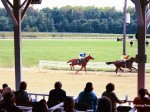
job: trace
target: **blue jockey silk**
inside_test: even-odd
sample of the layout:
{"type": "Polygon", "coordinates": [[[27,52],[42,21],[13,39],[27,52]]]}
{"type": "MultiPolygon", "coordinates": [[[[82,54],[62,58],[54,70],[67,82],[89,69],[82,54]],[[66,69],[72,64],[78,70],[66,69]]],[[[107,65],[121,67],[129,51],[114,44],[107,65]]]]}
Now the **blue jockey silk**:
{"type": "Polygon", "coordinates": [[[80,53],[79,56],[81,57],[85,57],[86,53],[80,53]]]}

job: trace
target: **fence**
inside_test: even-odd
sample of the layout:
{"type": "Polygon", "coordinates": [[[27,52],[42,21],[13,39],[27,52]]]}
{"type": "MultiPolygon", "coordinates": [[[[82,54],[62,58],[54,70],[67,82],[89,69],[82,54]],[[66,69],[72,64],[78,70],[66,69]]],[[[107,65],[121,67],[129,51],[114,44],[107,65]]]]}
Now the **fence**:
{"type": "MultiPolygon", "coordinates": [[[[36,101],[42,100],[41,99],[45,99],[46,101],[48,101],[48,94],[37,94],[37,93],[28,93],[30,97],[35,98],[36,101]],[[43,97],[41,98],[41,97],[43,97]],[[40,98],[40,99],[39,99],[40,98]]],[[[58,112],[60,111],[60,112],[62,112],[62,111],[60,111],[62,108],[61,108],[65,104],[62,102],[50,108],[48,108],[48,112],[54,112],[55,110],[58,110],[58,112]]],[[[124,104],[124,106],[130,106],[133,107],[133,105],[131,100],[128,100],[128,96],[126,100],[127,100],[126,104],[124,104]]],[[[77,96],[70,96],[70,97],[73,97],[73,98],[77,104],[77,96]]],[[[23,109],[23,108],[26,109],[27,107],[24,106],[20,107],[23,109]]],[[[134,111],[131,111],[131,112],[134,112],[134,111]]],[[[117,106],[119,106],[118,104],[117,106]]],[[[30,112],[32,112],[31,110],[30,112]]],[[[29,107],[28,107],[29,108],[29,107]]],[[[32,108],[32,107],[31,107],[32,108]]],[[[135,110],[135,109],[134,109],[135,110]]]]}
{"type": "MultiPolygon", "coordinates": [[[[67,68],[65,69],[70,69],[69,64],[66,62],[62,62],[52,61],[40,60],[39,63],[39,68],[51,68],[60,69],[67,68]]],[[[115,69],[115,66],[113,64],[109,65],[108,65],[104,62],[89,62],[87,65],[87,69],[115,69]]],[[[147,70],[150,69],[150,63],[146,63],[146,68],[147,70]]],[[[133,66],[137,68],[137,63],[133,63],[133,66]]],[[[81,66],[77,66],[74,68],[78,68],[81,66]]]]}
{"type": "MultiPolygon", "coordinates": [[[[62,62],[52,61],[40,60],[39,63],[39,68],[55,68],[59,69],[64,68],[70,68],[68,63],[66,62],[62,62]]],[[[87,64],[87,68],[115,68],[114,65],[107,65],[103,62],[90,62],[87,64]]],[[[79,68],[79,66],[76,66],[76,68],[79,68]]]]}
{"type": "Polygon", "coordinates": [[[46,94],[42,94],[32,93],[28,93],[30,98],[35,100],[36,101],[40,101],[38,100],[45,99],[47,101],[48,100],[48,96],[50,95],[46,94]]]}
{"type": "MultiPolygon", "coordinates": [[[[22,36],[22,39],[56,39],[65,40],[69,40],[74,39],[72,40],[81,39],[95,39],[93,40],[102,39],[111,39],[112,40],[117,38],[113,37],[91,37],[93,36],[89,37],[81,37],[83,36],[79,37],[81,36],[75,37],[68,37],[62,36],[64,37],[60,36],[56,37],[58,36],[54,37],[56,36],[53,37],[46,37],[32,36],[22,36]]],[[[0,36],[0,39],[12,39],[15,37],[10,37],[0,36]]]]}
{"type": "MultiPolygon", "coordinates": [[[[46,101],[48,101],[48,97],[49,95],[47,94],[28,93],[30,98],[34,99],[36,103],[37,101],[40,101],[41,99],[45,99],[46,101]]],[[[48,108],[48,112],[54,112],[55,110],[58,110],[59,111],[59,109],[61,110],[61,108],[64,104],[63,102],[60,103],[50,108],[48,108]]],[[[74,100],[76,100],[77,98],[76,96],[70,96],[70,97],[73,97],[74,100]]],[[[23,109],[28,108],[24,106],[21,107],[23,109]]],[[[29,112],[32,112],[32,111],[29,111],[29,112]]],[[[30,108],[31,109],[32,107],[30,108]]],[[[18,106],[18,107],[20,107],[18,106]]],[[[29,108],[29,107],[28,107],[29,108]]]]}

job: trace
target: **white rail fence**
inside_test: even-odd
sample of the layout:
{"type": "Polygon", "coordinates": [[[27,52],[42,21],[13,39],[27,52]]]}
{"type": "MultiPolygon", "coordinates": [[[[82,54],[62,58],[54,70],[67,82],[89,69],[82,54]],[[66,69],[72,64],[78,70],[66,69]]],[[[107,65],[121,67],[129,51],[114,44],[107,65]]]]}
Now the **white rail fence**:
{"type": "MultiPolygon", "coordinates": [[[[66,68],[70,69],[70,67],[68,63],[66,62],[60,62],[54,61],[40,60],[39,63],[39,68],[58,68],[56,69],[66,68]]],[[[87,70],[88,68],[91,69],[95,69],[93,68],[98,69],[102,68],[101,69],[107,68],[106,69],[108,68],[109,69],[115,69],[115,66],[113,64],[109,65],[108,65],[104,62],[89,62],[87,65],[87,70]]],[[[150,69],[150,63],[146,63],[146,68],[147,70],[150,69]]],[[[137,63],[134,63],[133,66],[137,68],[137,63]]],[[[75,68],[79,68],[81,66],[75,66],[75,68]]]]}

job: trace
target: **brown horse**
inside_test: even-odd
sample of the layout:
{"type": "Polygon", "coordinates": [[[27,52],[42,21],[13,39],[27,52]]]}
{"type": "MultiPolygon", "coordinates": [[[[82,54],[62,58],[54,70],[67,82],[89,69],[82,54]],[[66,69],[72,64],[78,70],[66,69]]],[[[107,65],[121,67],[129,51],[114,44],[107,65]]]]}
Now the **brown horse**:
{"type": "Polygon", "coordinates": [[[83,59],[81,63],[78,63],[78,60],[80,59],[72,59],[67,62],[70,66],[72,71],[74,68],[75,70],[74,66],[77,65],[81,66],[81,67],[77,72],[76,70],[76,74],[81,70],[82,70],[83,67],[86,73],[86,66],[89,61],[89,60],[93,60],[95,59],[91,56],[89,55],[83,59]]]}
{"type": "Polygon", "coordinates": [[[119,68],[123,73],[124,71],[120,68],[127,68],[131,70],[129,72],[133,71],[132,70],[133,67],[135,70],[139,71],[134,67],[133,66],[133,62],[135,62],[135,58],[131,57],[131,59],[130,59],[125,62],[121,61],[122,60],[117,60],[113,62],[107,62],[105,63],[109,65],[110,64],[114,64],[116,67],[116,71],[115,69],[116,75],[119,68]]]}

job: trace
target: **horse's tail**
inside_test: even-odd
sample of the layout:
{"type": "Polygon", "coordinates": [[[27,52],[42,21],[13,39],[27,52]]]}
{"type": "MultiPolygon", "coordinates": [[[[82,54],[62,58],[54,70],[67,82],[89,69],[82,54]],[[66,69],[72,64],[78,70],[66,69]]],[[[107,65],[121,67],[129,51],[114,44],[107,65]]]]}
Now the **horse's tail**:
{"type": "Polygon", "coordinates": [[[70,60],[66,63],[71,64],[72,64],[71,60],[70,60]]]}
{"type": "Polygon", "coordinates": [[[112,64],[114,64],[114,62],[106,62],[107,65],[112,64]]]}

